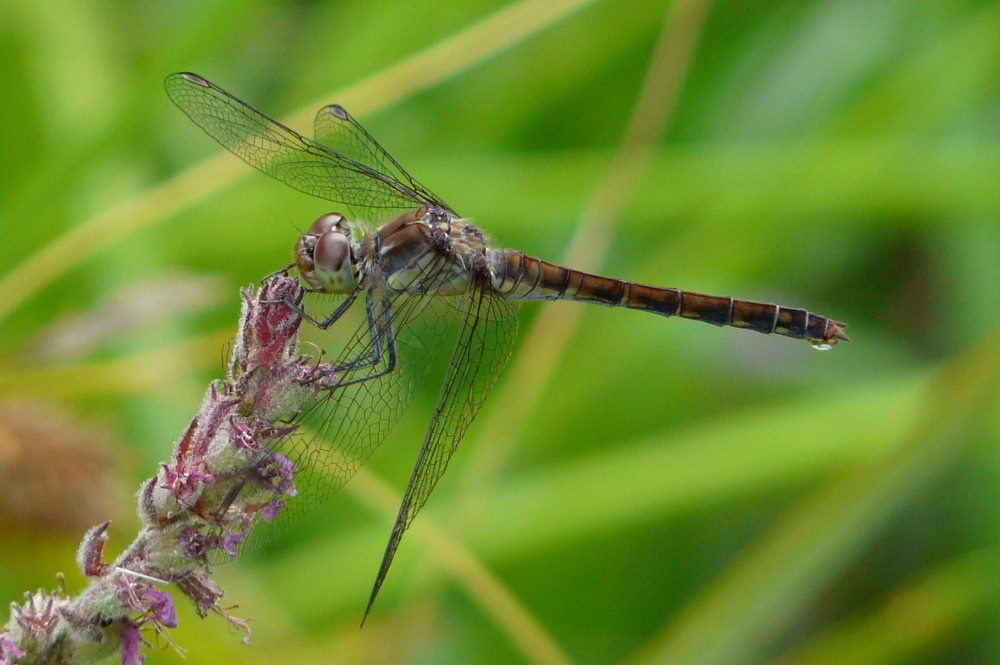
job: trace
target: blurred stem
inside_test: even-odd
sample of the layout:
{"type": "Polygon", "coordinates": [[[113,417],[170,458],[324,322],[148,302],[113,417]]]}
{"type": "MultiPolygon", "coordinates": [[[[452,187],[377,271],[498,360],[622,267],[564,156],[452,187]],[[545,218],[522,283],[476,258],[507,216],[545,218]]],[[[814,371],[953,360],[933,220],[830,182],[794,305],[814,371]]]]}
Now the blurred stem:
{"type": "MultiPolygon", "coordinates": [[[[658,41],[646,72],[644,83],[622,139],[581,216],[563,262],[580,270],[597,270],[611,245],[608,240],[614,233],[614,224],[620,210],[626,205],[649,170],[678,101],[710,4],[703,0],[677,0],[670,7],[664,18],[658,41]]],[[[527,331],[503,383],[492,401],[496,408],[492,409],[481,441],[467,467],[463,494],[490,481],[516,452],[518,444],[526,440],[525,429],[535,406],[543,402],[539,397],[556,369],[581,320],[583,307],[549,307],[544,307],[527,331]],[[512,412],[520,415],[512,423],[509,416],[512,412]]],[[[463,509],[470,514],[476,513],[476,507],[463,504],[463,509]]]]}
{"type": "MultiPolygon", "coordinates": [[[[228,154],[220,154],[85,221],[42,248],[0,279],[0,320],[66,272],[127,236],[175,216],[185,209],[230,185],[252,171],[228,154]]],[[[336,99],[359,115],[377,110],[442,82],[554,24],[596,0],[523,0],[500,10],[447,39],[442,40],[389,68],[354,85],[324,97],[324,103],[336,99]]],[[[288,122],[294,127],[309,125],[317,103],[294,114],[288,122]]]]}
{"type": "Polygon", "coordinates": [[[909,430],[898,433],[902,443],[897,452],[877,461],[868,460],[799,504],[727,571],[721,572],[699,598],[692,599],[649,645],[627,662],[693,662],[730,665],[758,662],[767,645],[814,600],[831,577],[861,553],[877,531],[958,456],[985,419],[991,416],[1000,386],[1000,356],[995,351],[995,341],[1000,330],[993,330],[940,370],[924,396],[921,416],[909,430]]]}
{"type": "Polygon", "coordinates": [[[821,665],[829,663],[848,663],[858,665],[900,662],[926,655],[934,645],[950,638],[958,624],[985,611],[1000,598],[1000,578],[996,575],[1000,565],[1000,548],[986,548],[958,556],[922,575],[912,584],[895,592],[873,612],[845,620],[772,663],[772,665],[821,665]]]}
{"type": "MultiPolygon", "coordinates": [[[[432,561],[465,589],[466,593],[508,637],[513,645],[523,654],[527,662],[548,665],[567,665],[572,662],[555,639],[502,581],[498,579],[476,554],[467,549],[448,529],[437,522],[430,515],[422,515],[411,528],[411,539],[420,543],[429,554],[432,561]]],[[[366,467],[361,467],[344,490],[389,520],[395,517],[402,497],[400,493],[366,467]]]]}
{"type": "Polygon", "coordinates": [[[179,373],[188,369],[177,362],[177,358],[198,358],[206,365],[219,359],[219,350],[233,341],[233,331],[216,331],[126,358],[66,365],[60,364],[0,372],[0,395],[44,396],[48,398],[93,397],[104,395],[136,395],[157,392],[162,396],[163,387],[175,385],[179,373]]]}

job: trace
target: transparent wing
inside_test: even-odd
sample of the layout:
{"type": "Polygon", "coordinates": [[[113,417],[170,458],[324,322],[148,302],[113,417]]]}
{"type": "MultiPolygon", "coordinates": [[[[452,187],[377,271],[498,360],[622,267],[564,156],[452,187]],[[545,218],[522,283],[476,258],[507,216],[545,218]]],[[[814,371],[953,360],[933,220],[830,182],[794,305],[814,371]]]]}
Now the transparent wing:
{"type": "Polygon", "coordinates": [[[342,106],[334,104],[324,107],[317,113],[314,123],[314,138],[321,144],[357,162],[364,164],[404,185],[411,191],[416,193],[425,201],[445,210],[454,212],[448,205],[408,173],[382,146],[377,140],[354,119],[342,106]]]}
{"type": "MultiPolygon", "coordinates": [[[[440,296],[389,295],[385,290],[372,287],[372,312],[366,312],[366,297],[357,298],[349,313],[362,320],[353,330],[337,357],[323,359],[328,365],[351,368],[337,373],[338,380],[345,385],[336,385],[325,391],[296,418],[297,431],[277,444],[267,454],[278,452],[290,460],[294,468],[295,497],[286,501],[286,507],[269,523],[258,522],[237,548],[237,559],[282,533],[303,514],[329,499],[347,483],[385,440],[411,401],[414,392],[427,375],[438,352],[447,346],[457,324],[456,308],[440,296]],[[395,367],[390,369],[389,338],[394,341],[395,367]]],[[[442,257],[428,266],[418,279],[433,279],[455,268],[442,257]]],[[[225,552],[213,552],[209,558],[216,563],[231,560],[225,552]]],[[[351,322],[342,320],[322,335],[335,334],[339,325],[351,322]]]]}
{"type": "Polygon", "coordinates": [[[440,396],[402,502],[365,612],[366,617],[384,581],[404,533],[423,506],[445,471],[449,461],[503,369],[511,353],[517,332],[517,319],[514,305],[491,290],[485,277],[481,276],[482,283],[471,291],[465,301],[464,314],[440,396]]]}
{"type": "MultiPolygon", "coordinates": [[[[439,200],[413,181],[394,161],[359,161],[297,133],[196,74],[180,73],[170,75],[165,82],[165,89],[171,100],[200,127],[221,145],[258,170],[302,192],[346,205],[355,214],[377,222],[394,211],[409,209],[422,205],[443,205],[439,200]]],[[[366,132],[351,119],[351,124],[365,136],[366,132]]],[[[379,145],[372,153],[387,154],[379,145]]],[[[364,150],[355,153],[359,158],[365,155],[364,150]]]]}

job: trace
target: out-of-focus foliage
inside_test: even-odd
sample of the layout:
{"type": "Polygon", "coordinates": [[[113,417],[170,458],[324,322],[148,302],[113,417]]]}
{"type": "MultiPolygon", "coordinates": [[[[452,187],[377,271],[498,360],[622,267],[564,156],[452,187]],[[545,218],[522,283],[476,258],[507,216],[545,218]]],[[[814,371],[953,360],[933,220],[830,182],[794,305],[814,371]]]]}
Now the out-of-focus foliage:
{"type": "MultiPolygon", "coordinates": [[[[116,491],[94,476],[95,492],[127,492],[155,471],[220,369],[239,308],[237,289],[288,263],[298,231],[335,205],[288,190],[225,154],[169,103],[160,84],[171,71],[196,71],[308,134],[312,111],[340,101],[415,175],[503,244],[558,262],[574,246],[591,269],[648,283],[783,302],[847,321],[852,341],[824,354],[791,340],[570,304],[525,307],[515,359],[407,539],[364,631],[356,627],[437,390],[427,385],[393,436],[349,487],[274,546],[219,571],[237,615],[256,617],[253,646],[245,648],[217,616],[201,622],[188,609],[175,636],[191,662],[953,663],[1000,662],[1000,353],[1000,3],[957,0],[761,2],[523,2],[417,2],[4,3],[0,8],[0,143],[0,401],[37,402],[27,412],[53,415],[45,436],[59,436],[71,418],[90,433],[66,438],[122,459],[116,491]],[[611,217],[585,223],[632,115],[672,8],[695,45],[690,60],[668,61],[663,81],[682,80],[666,130],[611,217]]],[[[0,597],[13,600],[67,571],[71,591],[82,584],[72,562],[81,516],[23,528],[12,515],[0,533],[0,597]]],[[[37,450],[0,423],[0,479],[37,450]]],[[[128,541],[134,509],[115,495],[118,511],[85,516],[86,524],[116,517],[110,551],[128,541]]],[[[66,459],[33,463],[64,474],[73,448],[53,445],[66,459]]],[[[0,506],[35,505],[60,496],[31,496],[0,506]]],[[[70,502],[55,510],[79,512],[104,501],[70,502]]],[[[0,482],[0,492],[33,492],[22,483],[0,482]]],[[[168,648],[154,662],[183,662],[168,648]]],[[[88,450],[78,469],[102,455],[88,450]]]]}

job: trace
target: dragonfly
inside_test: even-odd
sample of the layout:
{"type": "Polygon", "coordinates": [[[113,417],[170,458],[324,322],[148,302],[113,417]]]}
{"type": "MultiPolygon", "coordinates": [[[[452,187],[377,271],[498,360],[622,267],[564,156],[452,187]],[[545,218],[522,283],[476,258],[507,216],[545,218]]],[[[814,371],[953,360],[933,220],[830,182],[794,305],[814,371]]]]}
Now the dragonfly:
{"type": "Polygon", "coordinates": [[[339,296],[342,300],[322,318],[301,310],[303,318],[322,329],[330,329],[354,310],[359,321],[330,366],[337,377],[308,411],[315,433],[286,453],[296,466],[295,482],[311,497],[290,516],[321,502],[342,488],[388,436],[439,352],[450,353],[435,406],[404,494],[364,613],[369,614],[407,529],[425,504],[511,355],[518,325],[517,306],[521,301],[568,300],[636,310],[805,340],[823,350],[847,339],[844,323],[797,308],[643,284],[591,274],[532,257],[519,250],[495,247],[480,229],[410,175],[343,107],[333,104],[318,110],[312,139],[299,134],[195,73],[176,73],[164,81],[168,97],[215,141],[251,166],[297,190],[345,206],[353,217],[337,212],[324,213],[296,240],[293,265],[308,291],[339,296]]]}

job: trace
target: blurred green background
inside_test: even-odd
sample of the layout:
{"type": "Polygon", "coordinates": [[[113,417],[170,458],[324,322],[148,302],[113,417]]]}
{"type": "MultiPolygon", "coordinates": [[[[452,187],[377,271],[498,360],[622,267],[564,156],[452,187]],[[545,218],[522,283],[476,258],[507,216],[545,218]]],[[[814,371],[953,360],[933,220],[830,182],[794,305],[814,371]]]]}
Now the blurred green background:
{"type": "MultiPolygon", "coordinates": [[[[288,190],[225,153],[166,100],[161,81],[172,71],[194,70],[306,134],[320,105],[341,102],[417,177],[506,246],[636,281],[802,306],[849,323],[852,341],[824,354],[792,340],[574,304],[527,305],[513,361],[406,540],[366,627],[357,627],[438,387],[428,386],[362,475],[272,546],[217,571],[235,615],[255,618],[249,648],[216,616],[200,621],[180,596],[177,640],[193,663],[1000,663],[1000,352],[1000,3],[956,0],[720,2],[269,2],[7,2],[0,6],[0,141],[0,598],[13,601],[66,571],[71,593],[84,584],[72,557],[86,527],[112,517],[110,553],[127,545],[137,526],[131,492],[164,461],[221,368],[239,311],[238,289],[287,263],[298,231],[335,205],[288,190]]],[[[169,647],[161,647],[148,662],[185,662],[169,647]]]]}

